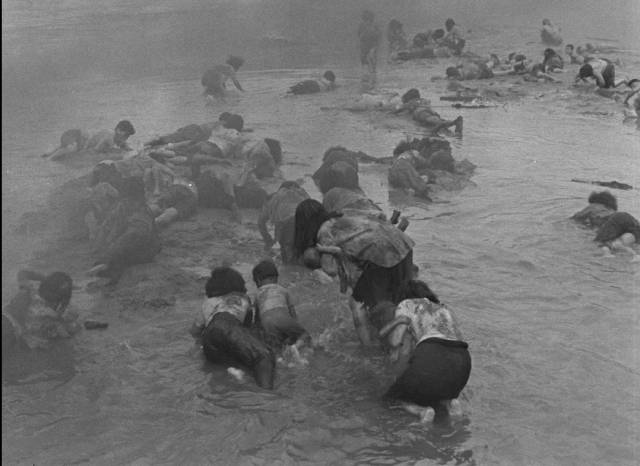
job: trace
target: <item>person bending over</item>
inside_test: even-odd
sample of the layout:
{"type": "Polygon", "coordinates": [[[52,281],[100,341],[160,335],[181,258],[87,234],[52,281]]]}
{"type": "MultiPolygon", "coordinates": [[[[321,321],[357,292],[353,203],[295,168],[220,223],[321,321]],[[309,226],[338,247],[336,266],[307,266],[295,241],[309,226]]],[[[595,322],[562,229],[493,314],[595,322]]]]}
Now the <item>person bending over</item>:
{"type": "Polygon", "coordinates": [[[224,97],[226,90],[226,81],[231,80],[236,88],[241,91],[244,91],[237,78],[236,74],[241,66],[244,64],[244,59],[237,56],[230,55],[226,60],[225,64],[217,65],[213,68],[205,72],[201,80],[201,83],[205,89],[205,94],[209,96],[218,97],[224,97]]]}
{"type": "Polygon", "coordinates": [[[602,89],[607,89],[614,88],[627,82],[624,80],[615,80],[615,67],[613,63],[608,60],[601,58],[593,58],[588,60],[585,64],[580,67],[579,72],[575,80],[576,84],[579,81],[585,81],[590,78],[593,78],[596,82],[597,86],[602,89]]]}

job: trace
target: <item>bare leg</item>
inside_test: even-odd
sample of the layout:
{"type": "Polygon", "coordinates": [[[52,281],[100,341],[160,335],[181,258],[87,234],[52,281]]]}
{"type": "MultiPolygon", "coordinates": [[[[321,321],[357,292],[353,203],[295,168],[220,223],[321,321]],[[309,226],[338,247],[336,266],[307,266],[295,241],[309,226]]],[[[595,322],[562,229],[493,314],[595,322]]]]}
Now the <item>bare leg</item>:
{"type": "Polygon", "coordinates": [[[365,307],[363,303],[358,302],[350,296],[349,301],[349,306],[351,311],[356,332],[362,345],[367,346],[371,346],[372,342],[371,334],[369,329],[369,325],[365,307]]]}

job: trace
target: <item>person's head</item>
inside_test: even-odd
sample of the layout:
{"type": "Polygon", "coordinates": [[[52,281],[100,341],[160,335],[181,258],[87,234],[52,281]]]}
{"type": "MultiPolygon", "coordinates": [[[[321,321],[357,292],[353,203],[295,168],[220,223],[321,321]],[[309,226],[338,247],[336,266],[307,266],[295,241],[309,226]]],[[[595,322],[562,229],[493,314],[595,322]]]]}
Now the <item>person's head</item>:
{"type": "Polygon", "coordinates": [[[548,48],[544,50],[543,55],[545,59],[548,59],[554,56],[556,53],[553,49],[549,48],[548,48]]]}
{"type": "Polygon", "coordinates": [[[280,142],[278,140],[270,138],[265,138],[264,140],[268,147],[271,155],[276,165],[280,165],[282,162],[282,150],[280,142]]]}
{"type": "Polygon", "coordinates": [[[263,260],[254,267],[252,271],[253,280],[258,287],[268,283],[277,283],[279,274],[278,275],[278,270],[274,262],[269,259],[263,260]]]}
{"type": "Polygon", "coordinates": [[[317,242],[317,233],[323,223],[331,218],[340,216],[342,214],[332,213],[328,212],[321,203],[313,199],[306,199],[297,206],[295,213],[295,220],[294,251],[297,257],[301,257],[307,249],[315,246],[317,242]]]}
{"type": "Polygon", "coordinates": [[[323,78],[331,83],[334,83],[336,79],[336,77],[333,71],[329,70],[328,70],[324,72],[323,77],[323,78]]]}
{"type": "Polygon", "coordinates": [[[357,170],[348,161],[337,161],[327,166],[327,164],[320,170],[321,172],[317,178],[317,185],[319,189],[323,194],[336,187],[354,190],[359,189],[359,179],[357,170]]]}
{"type": "Polygon", "coordinates": [[[213,269],[209,278],[205,286],[205,292],[207,297],[219,297],[233,292],[240,293],[246,293],[245,281],[240,273],[234,269],[228,266],[221,266],[213,269]]]}
{"type": "Polygon", "coordinates": [[[342,146],[333,146],[328,149],[324,152],[322,160],[324,165],[325,164],[329,165],[339,161],[342,161],[352,165],[355,170],[358,171],[358,161],[354,153],[342,146]]]}
{"type": "Polygon", "coordinates": [[[578,46],[575,50],[577,55],[583,55],[585,52],[584,47],[582,46],[578,46]]]}
{"type": "Polygon", "coordinates": [[[551,24],[550,20],[545,18],[545,19],[542,20],[542,25],[545,26],[551,26],[551,24]]]}
{"type": "Polygon", "coordinates": [[[303,265],[308,268],[313,270],[321,268],[321,259],[320,254],[316,248],[307,248],[304,252],[302,258],[303,265]]]}
{"type": "Polygon", "coordinates": [[[239,71],[238,70],[244,63],[244,59],[241,57],[233,55],[229,55],[226,61],[226,64],[230,65],[235,71],[239,71]]]}
{"type": "Polygon", "coordinates": [[[38,291],[39,296],[44,300],[48,307],[60,313],[64,312],[70,301],[72,293],[72,280],[70,276],[63,272],[54,272],[46,277],[40,283],[38,291]]]}
{"type": "Polygon", "coordinates": [[[127,120],[122,120],[117,123],[114,132],[114,141],[116,145],[120,145],[124,143],[131,135],[135,134],[135,130],[131,122],[127,120]]]}
{"type": "Polygon", "coordinates": [[[454,20],[452,18],[448,18],[445,22],[445,27],[447,31],[450,31],[453,27],[455,24],[454,20]]]}
{"type": "Polygon", "coordinates": [[[434,40],[438,40],[442,39],[445,35],[445,33],[444,29],[440,28],[438,28],[432,33],[432,37],[434,40]]]}
{"type": "Polygon", "coordinates": [[[292,181],[288,180],[286,181],[285,181],[280,185],[279,190],[298,190],[302,189],[300,185],[295,181],[292,181]]]}
{"type": "Polygon", "coordinates": [[[565,53],[568,55],[572,55],[574,51],[574,45],[572,44],[566,44],[565,47],[565,53]]]}
{"type": "Polygon", "coordinates": [[[414,147],[412,141],[405,140],[401,140],[396,146],[393,151],[393,155],[394,157],[402,154],[413,149],[414,147]]]}
{"type": "Polygon", "coordinates": [[[451,66],[446,69],[446,75],[448,79],[459,79],[461,76],[460,69],[454,66],[451,66]]]}
{"type": "Polygon", "coordinates": [[[403,94],[401,98],[403,104],[405,104],[413,100],[421,98],[420,97],[420,93],[418,89],[412,88],[403,94]]]}
{"type": "Polygon", "coordinates": [[[374,13],[372,11],[368,10],[364,10],[362,13],[362,20],[366,22],[373,22],[375,17],[374,13]]]}
{"type": "Polygon", "coordinates": [[[580,67],[577,79],[581,79],[583,80],[589,77],[593,77],[593,69],[591,65],[589,64],[585,64],[580,67]]]}
{"type": "Polygon", "coordinates": [[[228,112],[224,112],[219,116],[219,120],[222,124],[224,128],[230,129],[234,129],[240,133],[243,129],[244,123],[243,119],[240,115],[236,114],[232,114],[228,112]]]}
{"type": "Polygon", "coordinates": [[[605,206],[612,210],[617,211],[617,200],[615,196],[608,191],[603,191],[599,192],[593,192],[589,195],[588,200],[589,204],[597,203],[605,206]]]}
{"type": "Polygon", "coordinates": [[[526,56],[523,54],[516,54],[514,57],[514,61],[518,63],[523,62],[526,60],[526,56]]]}

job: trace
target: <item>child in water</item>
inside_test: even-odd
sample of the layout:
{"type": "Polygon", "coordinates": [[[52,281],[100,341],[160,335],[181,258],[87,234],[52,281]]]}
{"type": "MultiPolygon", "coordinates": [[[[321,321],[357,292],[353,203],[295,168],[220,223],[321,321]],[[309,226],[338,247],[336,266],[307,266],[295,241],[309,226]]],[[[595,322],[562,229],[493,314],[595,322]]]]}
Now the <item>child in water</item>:
{"type": "Polygon", "coordinates": [[[275,357],[264,341],[250,329],[252,313],[250,314],[251,304],[246,292],[245,282],[240,273],[227,265],[213,269],[205,287],[206,297],[201,309],[192,325],[190,333],[196,339],[196,343],[201,343],[206,359],[214,363],[232,362],[238,363],[252,370],[257,383],[262,388],[273,389],[275,373],[275,357]]]}
{"type": "Polygon", "coordinates": [[[301,357],[299,351],[304,345],[310,343],[310,336],[298,321],[296,312],[289,291],[278,283],[278,271],[276,265],[270,260],[263,260],[253,268],[252,274],[255,283],[258,288],[255,300],[255,320],[259,321],[265,333],[267,342],[274,348],[279,349],[289,346],[296,361],[305,364],[306,360],[301,357]]]}

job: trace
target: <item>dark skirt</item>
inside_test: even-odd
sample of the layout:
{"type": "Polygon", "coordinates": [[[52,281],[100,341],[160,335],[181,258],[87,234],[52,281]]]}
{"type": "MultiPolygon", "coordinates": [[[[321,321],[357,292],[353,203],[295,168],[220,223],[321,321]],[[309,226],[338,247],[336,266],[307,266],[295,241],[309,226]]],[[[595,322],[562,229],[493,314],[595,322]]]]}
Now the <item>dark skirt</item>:
{"type": "Polygon", "coordinates": [[[353,290],[352,296],[354,300],[363,303],[367,307],[373,307],[378,303],[384,301],[389,301],[398,304],[402,299],[402,293],[412,276],[413,259],[411,250],[404,259],[395,266],[388,268],[382,267],[369,262],[364,265],[363,272],[353,290]]]}
{"type": "Polygon", "coordinates": [[[434,337],[426,339],[417,345],[412,355],[407,368],[398,378],[388,391],[386,397],[425,406],[435,407],[439,402],[457,398],[469,379],[471,367],[471,361],[467,342],[446,340],[434,337]]]}
{"type": "Polygon", "coordinates": [[[253,371],[257,384],[264,388],[273,388],[275,372],[275,357],[264,341],[257,336],[252,330],[246,327],[234,316],[226,312],[221,312],[215,315],[202,334],[203,350],[205,356],[210,362],[219,364],[238,363],[253,371]]]}

